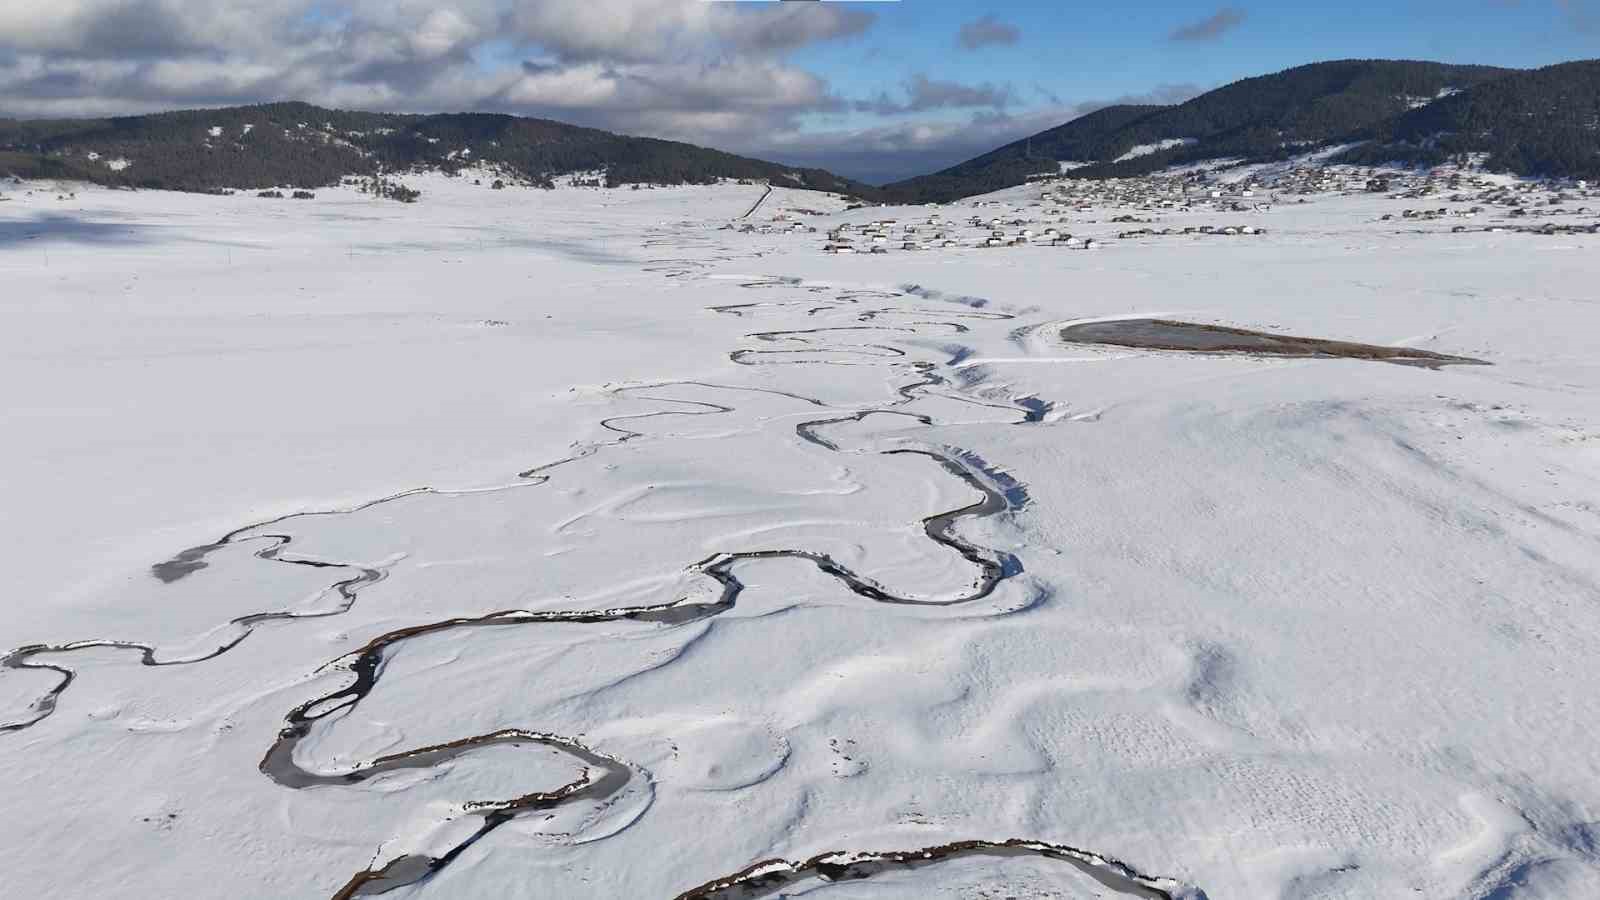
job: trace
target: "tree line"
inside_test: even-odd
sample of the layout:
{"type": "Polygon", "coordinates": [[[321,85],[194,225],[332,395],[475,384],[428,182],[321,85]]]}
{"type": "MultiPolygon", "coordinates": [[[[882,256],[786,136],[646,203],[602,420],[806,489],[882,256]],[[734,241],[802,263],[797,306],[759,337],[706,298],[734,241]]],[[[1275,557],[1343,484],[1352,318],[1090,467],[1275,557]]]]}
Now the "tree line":
{"type": "Polygon", "coordinates": [[[872,188],[818,169],[798,169],[678,142],[625,136],[548,120],[493,114],[408,115],[332,110],[297,102],[83,120],[0,120],[0,171],[27,177],[79,178],[108,185],[193,191],[287,187],[314,188],[336,184],[344,176],[371,177],[422,169],[452,171],[487,162],[534,184],[551,184],[554,176],[577,172],[602,172],[608,184],[696,184],[743,178],[848,194],[870,192],[872,188]],[[112,160],[127,160],[126,168],[111,168],[112,160]]]}

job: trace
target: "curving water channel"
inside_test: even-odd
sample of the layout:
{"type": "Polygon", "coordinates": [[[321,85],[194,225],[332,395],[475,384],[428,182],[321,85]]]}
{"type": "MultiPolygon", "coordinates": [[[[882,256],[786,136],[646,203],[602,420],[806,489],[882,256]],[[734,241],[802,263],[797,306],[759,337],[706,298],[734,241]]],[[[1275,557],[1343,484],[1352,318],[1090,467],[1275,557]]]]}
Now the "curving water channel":
{"type": "MultiPolygon", "coordinates": [[[[923,293],[836,289],[784,277],[745,282],[744,288],[832,295],[821,305],[814,299],[711,307],[716,312],[744,316],[761,307],[803,304],[809,316],[820,310],[861,308],[854,326],[753,332],[746,337],[766,346],[734,349],[727,358],[740,365],[888,366],[906,376],[885,404],[846,410],[814,397],[774,389],[689,381],[620,387],[611,393],[662,404],[672,408],[603,419],[599,426],[616,437],[578,447],[571,455],[520,472],[516,483],[475,493],[531,488],[549,481],[560,467],[647,435],[629,424],[662,417],[722,415],[737,407],[672,395],[676,386],[772,394],[831,411],[794,426],[795,440],[834,453],[867,453],[929,460],[940,474],[962,482],[978,499],[921,519],[925,539],[968,562],[977,575],[953,597],[931,599],[903,595],[825,553],[799,546],[717,552],[687,566],[689,574],[714,586],[707,598],[579,611],[503,610],[406,626],[384,633],[323,667],[345,673],[345,684],[294,707],[258,766],[263,775],[286,790],[356,785],[392,771],[433,769],[488,748],[540,748],[558,751],[582,765],[581,775],[565,784],[508,798],[475,800],[460,805],[461,816],[478,820],[464,838],[438,854],[402,854],[350,875],[333,898],[368,896],[426,882],[493,831],[520,816],[581,804],[603,807],[630,790],[650,791],[648,772],[569,737],[530,728],[505,728],[374,757],[332,772],[299,763],[295,750],[321,730],[350,715],[382,683],[386,660],[408,641],[453,630],[621,622],[668,630],[711,619],[734,608],[744,588],[738,569],[767,560],[801,560],[867,601],[897,605],[958,605],[982,599],[1023,569],[1017,557],[960,536],[961,521],[1007,515],[1027,502],[1026,488],[967,451],[936,445],[845,450],[829,431],[851,423],[892,418],[923,429],[938,424],[931,416],[899,409],[926,395],[1007,411],[1022,425],[1043,421],[1051,404],[1025,396],[1004,404],[971,395],[938,371],[938,364],[911,358],[906,349],[877,342],[897,335],[961,334],[972,322],[1009,320],[1003,312],[860,306],[923,293]]],[[[253,554],[261,561],[349,572],[330,586],[339,601],[330,608],[307,612],[260,612],[234,618],[227,638],[207,653],[165,660],[156,645],[118,638],[22,645],[0,659],[5,669],[50,671],[57,679],[17,721],[0,723],[0,732],[19,732],[46,720],[79,675],[60,658],[92,647],[134,651],[145,666],[193,665],[215,658],[240,645],[261,625],[345,614],[362,590],[386,578],[386,569],[288,554],[294,536],[268,530],[301,519],[347,516],[418,495],[452,493],[423,487],[348,508],[297,513],[235,529],[209,544],[188,548],[151,567],[151,576],[170,584],[210,565],[207,558],[226,546],[259,541],[265,545],[253,554]]],[[[868,853],[841,850],[799,862],[768,861],[681,894],[679,900],[765,897],[808,880],[862,879],[893,869],[916,869],[970,856],[1048,858],[1078,868],[1106,887],[1131,896],[1169,898],[1165,880],[1142,875],[1120,862],[1069,846],[1018,840],[978,840],[907,851],[868,853]]],[[[699,260],[656,260],[645,267],[668,277],[697,276],[706,264],[699,260]]]]}
{"type": "Polygon", "coordinates": [[[719,878],[680,894],[672,900],[753,900],[778,895],[780,891],[805,886],[808,882],[835,883],[865,880],[894,871],[919,870],[962,859],[981,858],[1008,859],[1035,857],[1066,863],[1109,890],[1143,900],[1175,900],[1177,884],[1170,879],[1153,877],[1138,872],[1123,862],[1079,848],[1044,842],[1015,839],[1001,841],[969,840],[905,851],[829,851],[801,861],[775,860],[760,861],[735,874],[719,878]]]}

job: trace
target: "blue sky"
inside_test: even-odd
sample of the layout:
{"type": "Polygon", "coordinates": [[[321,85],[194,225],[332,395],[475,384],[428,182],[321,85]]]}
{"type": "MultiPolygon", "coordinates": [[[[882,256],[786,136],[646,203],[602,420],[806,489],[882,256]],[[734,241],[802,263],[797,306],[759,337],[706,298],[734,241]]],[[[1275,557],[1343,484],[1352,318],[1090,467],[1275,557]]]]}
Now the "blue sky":
{"type": "Polygon", "coordinates": [[[0,0],[0,116],[88,116],[295,99],[346,109],[507,112],[701,144],[880,182],[932,171],[1113,102],[1176,102],[1225,83],[1314,61],[1352,57],[1421,59],[1525,68],[1600,56],[1600,0],[1355,0],[1323,5],[1176,0],[1049,3],[1038,0],[977,4],[938,0],[887,2],[708,2],[696,0],[0,0]]]}
{"type": "Polygon", "coordinates": [[[1144,93],[1162,84],[1193,84],[1209,87],[1318,60],[1346,58],[1405,58],[1530,68],[1572,59],[1600,56],[1600,3],[1590,4],[1595,23],[1583,28],[1583,5],[1549,0],[1458,0],[1451,2],[1348,0],[1338,4],[1233,5],[1203,2],[1079,3],[1016,2],[979,5],[948,0],[905,0],[901,2],[857,4],[877,15],[871,30],[853,40],[809,46],[795,55],[795,61],[826,76],[841,94],[865,96],[921,73],[969,83],[986,81],[1014,86],[1025,105],[1044,105],[1043,88],[1068,103],[1144,93]],[[1018,29],[1017,42],[962,50],[955,41],[960,26],[986,15],[1018,29]],[[1172,40],[1173,31],[1231,8],[1241,14],[1239,23],[1205,40],[1172,40]]]}
{"type": "Polygon", "coordinates": [[[841,87],[871,88],[883,80],[882,66],[910,70],[937,68],[961,77],[1031,80],[1046,76],[1062,89],[1082,83],[1089,90],[1132,92],[1155,82],[1192,80],[1200,71],[1225,81],[1318,59],[1358,57],[1413,58],[1525,67],[1600,54],[1600,3],[1517,0],[1349,0],[1336,4],[1236,4],[1174,0],[1135,3],[1050,3],[1033,0],[978,5],[950,0],[905,0],[901,2],[848,4],[877,15],[870,31],[851,41],[810,47],[796,57],[826,72],[841,87]],[[961,25],[987,15],[1018,28],[1018,42],[959,52],[955,37],[961,25]],[[1238,11],[1241,21],[1210,40],[1173,41],[1173,31],[1229,8],[1238,11]],[[1584,27],[1585,6],[1593,21],[1584,27]]]}

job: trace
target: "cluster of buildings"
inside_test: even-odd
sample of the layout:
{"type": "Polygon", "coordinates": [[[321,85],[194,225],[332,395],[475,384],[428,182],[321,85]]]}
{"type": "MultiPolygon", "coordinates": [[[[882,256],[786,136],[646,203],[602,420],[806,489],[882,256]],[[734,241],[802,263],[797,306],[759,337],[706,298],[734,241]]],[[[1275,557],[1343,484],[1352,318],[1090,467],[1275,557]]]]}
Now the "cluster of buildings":
{"type": "MultiPolygon", "coordinates": [[[[1106,224],[1131,227],[1114,233],[1116,240],[1161,237],[1248,237],[1268,234],[1266,227],[1248,223],[1193,224],[1197,215],[1165,228],[1156,223],[1169,215],[1263,213],[1288,204],[1305,204],[1315,195],[1365,196],[1388,201],[1431,201],[1375,216],[1374,222],[1415,222],[1480,218],[1492,221],[1479,228],[1456,225],[1451,232],[1481,231],[1543,234],[1600,234],[1600,222],[1590,218],[1582,223],[1525,225],[1511,221],[1528,215],[1593,217],[1600,204],[1600,186],[1581,181],[1545,182],[1510,179],[1465,169],[1397,170],[1301,162],[1239,166],[1227,163],[1127,178],[1092,180],[1052,177],[1036,179],[1020,190],[961,203],[970,216],[946,218],[950,208],[932,205],[905,221],[889,218],[838,224],[827,231],[822,251],[837,254],[884,254],[896,251],[1044,246],[1092,250],[1114,236],[1109,231],[1092,237],[1072,234],[1073,226],[1094,225],[1092,214],[1115,210],[1106,224]]],[[[818,229],[781,214],[767,224],[735,224],[724,227],[754,234],[815,233],[818,229]]]]}
{"type": "Polygon", "coordinates": [[[1270,207],[1268,192],[1252,179],[1226,184],[1206,172],[1188,172],[1180,174],[1156,174],[1133,178],[1117,178],[1093,181],[1083,180],[1063,180],[1047,182],[1040,199],[1048,217],[1062,209],[1085,213],[1105,206],[1155,212],[1163,211],[1184,212],[1200,209],[1228,212],[1264,211],[1270,207]]]}
{"type": "Polygon", "coordinates": [[[1461,233],[1471,231],[1478,231],[1492,233],[1517,233],[1550,236],[1586,234],[1600,234],[1600,221],[1587,224],[1565,224],[1545,223],[1535,226],[1507,226],[1493,225],[1470,230],[1466,226],[1458,225],[1451,229],[1451,233],[1461,233]]]}
{"type": "MultiPolygon", "coordinates": [[[[1431,221],[1450,218],[1473,218],[1483,215],[1497,215],[1501,219],[1519,220],[1529,218],[1595,216],[1600,208],[1600,189],[1585,181],[1563,182],[1494,179],[1471,173],[1450,172],[1411,176],[1413,183],[1386,195],[1390,199],[1434,199],[1457,205],[1420,209],[1403,209],[1397,214],[1384,214],[1379,221],[1431,221]],[[1595,205],[1574,205],[1591,200],[1595,205]]],[[[1458,225],[1451,227],[1452,234],[1476,231],[1496,233],[1507,232],[1548,235],[1600,233],[1600,220],[1585,223],[1493,224],[1477,228],[1458,225]]]]}
{"type": "Polygon", "coordinates": [[[875,220],[858,226],[845,222],[828,232],[823,251],[833,253],[853,253],[860,252],[887,253],[891,242],[899,242],[901,249],[914,250],[936,247],[954,247],[958,244],[949,234],[940,214],[932,214],[921,225],[908,223],[902,226],[896,219],[875,220]]]}
{"type": "Polygon", "coordinates": [[[1168,227],[1160,229],[1146,228],[1120,232],[1118,235],[1119,239],[1152,236],[1181,236],[1196,235],[1219,236],[1257,236],[1267,234],[1267,229],[1249,225],[1232,225],[1222,226],[1202,225],[1200,226],[1168,227]]]}
{"type": "Polygon", "coordinates": [[[1391,221],[1397,219],[1423,221],[1430,221],[1449,217],[1466,218],[1473,217],[1485,211],[1483,207],[1476,205],[1466,209],[1451,209],[1444,207],[1420,210],[1412,209],[1403,209],[1398,215],[1387,213],[1379,217],[1379,221],[1391,221]]]}
{"type": "Polygon", "coordinates": [[[792,233],[815,233],[817,229],[802,222],[789,220],[786,216],[774,217],[774,222],[761,224],[745,223],[736,227],[731,224],[723,226],[722,230],[735,230],[743,234],[763,234],[761,235],[792,233]]]}
{"type": "Polygon", "coordinates": [[[1075,237],[1052,225],[1041,225],[1030,219],[973,216],[962,225],[946,221],[939,213],[932,213],[924,221],[904,224],[892,219],[875,220],[861,225],[845,223],[828,232],[823,251],[831,253],[888,253],[891,245],[909,251],[966,247],[989,248],[1045,245],[1077,249],[1094,249],[1100,245],[1097,240],[1075,237]]]}

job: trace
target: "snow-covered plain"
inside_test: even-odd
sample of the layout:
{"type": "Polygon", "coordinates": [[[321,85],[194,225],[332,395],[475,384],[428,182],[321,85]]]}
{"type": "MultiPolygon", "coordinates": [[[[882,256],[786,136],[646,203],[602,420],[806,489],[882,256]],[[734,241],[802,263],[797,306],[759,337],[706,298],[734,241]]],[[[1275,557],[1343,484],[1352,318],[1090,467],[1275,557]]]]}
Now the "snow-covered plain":
{"type": "MultiPolygon", "coordinates": [[[[334,189],[307,201],[10,187],[0,208],[3,530],[11,592],[0,622],[0,766],[7,893],[32,897],[489,897],[815,897],[1570,898],[1600,890],[1600,361],[1600,238],[1450,232],[1444,223],[1379,223],[1398,202],[1355,195],[1233,216],[1269,235],[1116,241],[1089,254],[1044,247],[824,256],[817,235],[727,232],[764,188],[502,191],[434,177],[414,207],[334,189]],[[1063,326],[1112,317],[1166,318],[1438,351],[1490,362],[1430,370],[1369,361],[1195,355],[1066,344],[1063,326]]],[[[849,210],[821,195],[775,190],[749,221],[786,211],[814,225],[925,217],[927,209],[849,210]]],[[[1114,236],[1103,210],[1076,216],[1075,235],[1114,236]]],[[[983,197],[1028,215],[1036,188],[983,197]]]]}

